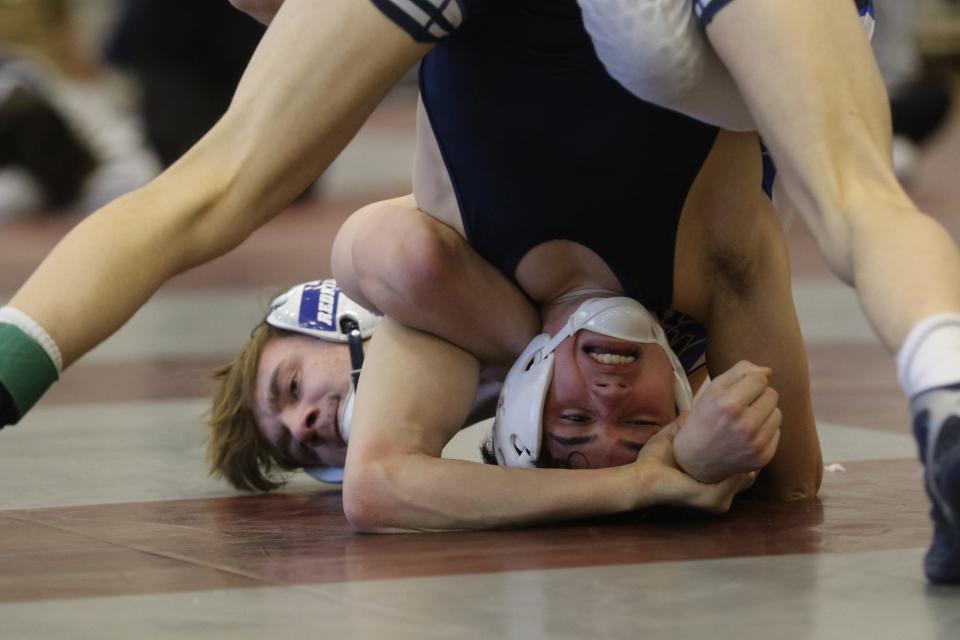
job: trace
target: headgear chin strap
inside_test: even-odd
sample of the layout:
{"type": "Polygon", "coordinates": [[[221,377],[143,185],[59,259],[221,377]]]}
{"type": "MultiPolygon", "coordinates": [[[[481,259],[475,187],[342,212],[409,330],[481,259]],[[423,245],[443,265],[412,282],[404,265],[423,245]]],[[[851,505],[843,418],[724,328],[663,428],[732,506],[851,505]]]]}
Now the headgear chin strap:
{"type": "Polygon", "coordinates": [[[543,411],[554,369],[554,352],[562,341],[584,329],[603,335],[631,342],[657,344],[663,348],[673,368],[675,401],[679,411],[688,410],[692,404],[692,392],[681,363],[670,347],[663,331],[656,319],[636,300],[622,297],[588,299],[573,313],[558,333],[553,336],[541,334],[534,338],[511,368],[503,384],[493,428],[493,445],[498,464],[505,466],[530,468],[535,466],[541,450],[543,411]]]}
{"type": "MultiPolygon", "coordinates": [[[[344,294],[332,278],[304,283],[293,287],[272,301],[266,320],[267,324],[280,329],[306,335],[331,342],[346,343],[350,350],[351,361],[350,386],[347,394],[340,404],[338,416],[341,437],[348,442],[356,391],[363,362],[362,342],[370,337],[381,321],[381,317],[369,311],[344,294]]],[[[308,474],[322,482],[339,483],[343,480],[343,467],[316,466],[304,468],[308,474]]]]}

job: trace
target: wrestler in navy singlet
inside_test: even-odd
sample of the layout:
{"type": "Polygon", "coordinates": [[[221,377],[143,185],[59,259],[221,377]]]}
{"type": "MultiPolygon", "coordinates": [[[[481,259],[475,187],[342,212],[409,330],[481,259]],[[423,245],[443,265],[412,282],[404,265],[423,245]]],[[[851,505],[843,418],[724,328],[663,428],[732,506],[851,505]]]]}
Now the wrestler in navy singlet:
{"type": "Polygon", "coordinates": [[[555,238],[576,241],[597,253],[614,272],[625,292],[659,314],[671,305],[676,231],[684,200],[718,133],[715,128],[639,101],[608,76],[596,56],[574,0],[514,0],[492,4],[452,37],[443,40],[421,63],[420,84],[423,101],[453,185],[468,241],[481,255],[512,279],[519,261],[531,248],[555,238]]]}

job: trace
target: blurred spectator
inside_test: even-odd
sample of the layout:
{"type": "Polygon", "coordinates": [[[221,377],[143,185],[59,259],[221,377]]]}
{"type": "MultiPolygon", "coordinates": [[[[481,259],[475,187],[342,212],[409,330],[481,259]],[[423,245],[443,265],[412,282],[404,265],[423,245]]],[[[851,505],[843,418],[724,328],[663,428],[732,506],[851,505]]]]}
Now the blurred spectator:
{"type": "Polygon", "coordinates": [[[247,15],[235,10],[227,0],[124,0],[116,26],[107,46],[107,59],[116,66],[130,70],[138,79],[142,92],[142,111],[147,130],[147,137],[165,165],[171,164],[205,134],[226,110],[241,76],[263,33],[263,27],[247,15]]]}
{"type": "Polygon", "coordinates": [[[88,42],[78,34],[68,2],[64,0],[0,0],[0,40],[6,48],[28,56],[42,59],[58,69],[65,75],[76,78],[96,76],[98,70],[97,57],[88,42]]]}
{"type": "Polygon", "coordinates": [[[952,85],[947,77],[927,71],[917,46],[918,5],[916,0],[875,0],[877,23],[874,45],[878,63],[890,96],[894,133],[894,167],[902,180],[909,180],[918,159],[920,146],[944,124],[951,108],[952,98],[952,85]]]}
{"type": "Polygon", "coordinates": [[[62,0],[0,1],[0,218],[41,211],[90,211],[151,179],[160,169],[155,155],[145,147],[137,122],[111,101],[111,93],[105,90],[96,57],[77,32],[68,4],[62,0]]]}

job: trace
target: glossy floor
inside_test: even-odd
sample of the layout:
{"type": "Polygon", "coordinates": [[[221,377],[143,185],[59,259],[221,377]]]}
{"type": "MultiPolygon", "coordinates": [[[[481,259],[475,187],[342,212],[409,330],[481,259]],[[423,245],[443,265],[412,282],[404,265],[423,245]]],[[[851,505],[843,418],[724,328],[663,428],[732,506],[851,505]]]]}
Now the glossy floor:
{"type": "MultiPolygon", "coordinates": [[[[339,492],[299,476],[273,497],[240,495],[205,474],[203,417],[211,386],[204,373],[227,359],[248,334],[272,292],[290,282],[326,275],[331,234],[349,212],[366,202],[408,189],[412,96],[399,92],[386,102],[326,178],[322,200],[295,205],[233,253],[174,280],[124,329],[75,366],[22,424],[0,434],[0,638],[262,638],[291,633],[344,638],[892,638],[960,638],[960,589],[927,587],[919,566],[931,532],[905,405],[897,389],[892,364],[871,334],[850,291],[828,275],[808,235],[798,226],[791,234],[797,301],[811,360],[815,407],[828,469],[818,501],[781,505],[743,501],[722,517],[664,511],[515,531],[429,535],[369,536],[352,534],[342,515],[339,492]]],[[[924,206],[960,233],[960,118],[927,147],[911,191],[924,206]]],[[[7,222],[0,232],[0,298],[7,297],[75,220],[29,218],[7,222]]],[[[471,458],[481,434],[474,428],[452,444],[449,454],[471,458]]]]}

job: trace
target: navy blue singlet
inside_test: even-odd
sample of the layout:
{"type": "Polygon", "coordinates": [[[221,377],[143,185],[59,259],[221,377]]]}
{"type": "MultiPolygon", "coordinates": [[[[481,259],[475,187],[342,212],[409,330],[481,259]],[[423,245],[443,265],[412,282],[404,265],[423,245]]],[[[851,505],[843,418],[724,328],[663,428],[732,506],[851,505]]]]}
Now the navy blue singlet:
{"type": "Polygon", "coordinates": [[[487,260],[513,280],[518,262],[529,250],[546,241],[560,239],[578,242],[597,253],[614,272],[625,292],[658,314],[671,305],[675,246],[678,221],[685,198],[717,135],[715,128],[638,100],[608,76],[595,54],[574,0],[512,0],[495,2],[435,48],[421,64],[419,89],[455,191],[468,241],[487,260]]]}

